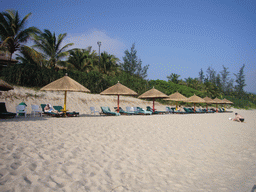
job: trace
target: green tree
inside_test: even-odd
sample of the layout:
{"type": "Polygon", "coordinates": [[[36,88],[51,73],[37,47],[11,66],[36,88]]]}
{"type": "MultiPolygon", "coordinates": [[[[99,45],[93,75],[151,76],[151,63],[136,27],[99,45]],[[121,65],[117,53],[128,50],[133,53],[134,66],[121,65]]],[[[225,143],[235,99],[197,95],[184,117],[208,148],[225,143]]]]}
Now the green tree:
{"type": "Polygon", "coordinates": [[[94,65],[94,64],[97,60],[95,52],[92,52],[91,54],[91,47],[86,48],[88,49],[74,49],[67,51],[69,52],[69,56],[67,62],[66,61],[68,69],[75,69],[80,71],[84,71],[88,72],[92,70],[94,65]]]}
{"type": "Polygon", "coordinates": [[[45,29],[43,33],[41,32],[39,35],[35,35],[34,38],[35,45],[32,47],[34,47],[40,50],[44,56],[48,61],[49,64],[48,65],[53,68],[56,67],[56,64],[61,63],[61,59],[67,56],[68,56],[69,52],[65,50],[69,47],[73,45],[73,43],[71,43],[67,44],[62,47],[61,48],[61,43],[62,43],[67,34],[66,33],[62,34],[58,34],[60,35],[57,37],[56,37],[55,33],[51,33],[49,30],[45,29]]]}
{"type": "Polygon", "coordinates": [[[102,54],[101,52],[100,65],[100,71],[104,74],[115,75],[117,71],[118,67],[118,63],[119,59],[113,55],[109,54],[105,51],[102,54]]]}
{"type": "Polygon", "coordinates": [[[167,77],[168,81],[170,81],[176,84],[178,84],[180,80],[179,79],[180,75],[173,73],[172,73],[168,76],[167,77]]]}
{"type": "Polygon", "coordinates": [[[23,43],[26,43],[30,36],[39,32],[39,30],[38,29],[34,27],[30,27],[25,29],[25,26],[29,17],[32,13],[27,14],[21,21],[18,11],[10,10],[5,11],[7,12],[1,12],[0,15],[0,37],[2,42],[0,46],[4,49],[8,51],[10,54],[9,61],[9,65],[10,65],[13,53],[20,49],[23,43]]]}
{"type": "Polygon", "coordinates": [[[206,70],[207,74],[206,76],[208,81],[215,84],[216,78],[216,72],[213,68],[209,67],[208,66],[207,72],[206,70]]]}
{"type": "Polygon", "coordinates": [[[134,76],[140,77],[144,79],[147,77],[147,72],[149,65],[142,67],[142,62],[137,56],[137,51],[135,49],[135,44],[133,44],[131,48],[130,53],[127,49],[124,53],[125,53],[125,56],[123,58],[124,63],[122,64],[121,65],[121,69],[125,72],[126,72],[131,75],[136,75],[134,76]]]}
{"type": "Polygon", "coordinates": [[[17,55],[16,59],[22,64],[26,64],[37,65],[41,67],[45,66],[46,61],[44,60],[43,55],[32,48],[27,46],[22,46],[20,49],[20,53],[18,54],[17,55]]]}
{"type": "Polygon", "coordinates": [[[244,70],[245,64],[243,64],[243,65],[240,69],[238,73],[239,74],[234,74],[236,78],[235,82],[238,84],[235,86],[235,89],[239,96],[243,96],[242,95],[244,92],[243,88],[246,86],[245,81],[245,77],[244,70]]]}
{"type": "Polygon", "coordinates": [[[202,84],[204,81],[205,76],[203,71],[201,67],[201,69],[199,73],[199,80],[202,84]]]}
{"type": "Polygon", "coordinates": [[[229,76],[228,68],[226,68],[223,64],[223,70],[220,72],[221,76],[221,87],[224,93],[226,93],[228,88],[229,76]]]}

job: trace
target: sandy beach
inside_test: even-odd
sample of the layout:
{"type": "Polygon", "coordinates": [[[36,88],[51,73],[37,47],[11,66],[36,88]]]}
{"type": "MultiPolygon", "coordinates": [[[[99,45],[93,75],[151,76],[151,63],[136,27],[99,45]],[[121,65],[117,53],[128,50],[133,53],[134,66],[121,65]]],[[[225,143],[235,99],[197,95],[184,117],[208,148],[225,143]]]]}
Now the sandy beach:
{"type": "MultiPolygon", "coordinates": [[[[203,191],[228,191],[232,192],[251,191],[256,182],[256,110],[242,110],[232,109],[241,114],[245,117],[245,123],[230,121],[228,117],[234,117],[234,113],[196,114],[182,115],[174,114],[143,116],[118,116],[112,117],[88,115],[90,105],[99,106],[105,103],[111,107],[116,105],[115,96],[95,96],[87,94],[79,95],[83,93],[70,93],[68,107],[72,106],[74,110],[82,112],[80,117],[65,118],[41,117],[19,117],[12,119],[0,119],[0,191],[29,191],[33,192],[68,191],[107,191],[132,191],[136,192],[157,191],[190,191],[194,192],[203,191]],[[76,98],[76,94],[83,98],[86,102],[76,98]]],[[[13,112],[14,103],[24,101],[29,104],[36,102],[43,102],[51,98],[50,102],[63,103],[63,94],[50,93],[44,97],[33,100],[29,98],[18,99],[10,96],[1,99],[6,102],[9,110],[13,112]]],[[[144,107],[152,102],[142,101],[135,98],[125,97],[123,106],[136,105],[144,107]]],[[[158,109],[162,110],[165,106],[158,104],[158,109]]]]}

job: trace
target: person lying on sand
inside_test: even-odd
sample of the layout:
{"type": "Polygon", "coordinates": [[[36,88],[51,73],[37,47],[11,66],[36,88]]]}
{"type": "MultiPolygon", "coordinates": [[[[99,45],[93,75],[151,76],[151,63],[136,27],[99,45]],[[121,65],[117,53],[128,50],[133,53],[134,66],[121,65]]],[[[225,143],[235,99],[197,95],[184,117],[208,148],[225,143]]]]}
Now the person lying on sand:
{"type": "Polygon", "coordinates": [[[235,119],[234,117],[233,121],[244,122],[244,117],[237,113],[235,113],[235,119]]]}

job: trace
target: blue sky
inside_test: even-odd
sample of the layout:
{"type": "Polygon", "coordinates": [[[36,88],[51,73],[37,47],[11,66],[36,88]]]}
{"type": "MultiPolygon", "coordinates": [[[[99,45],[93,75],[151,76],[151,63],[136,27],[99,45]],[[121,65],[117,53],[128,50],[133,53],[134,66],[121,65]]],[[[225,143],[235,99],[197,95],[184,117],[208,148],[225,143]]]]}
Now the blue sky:
{"type": "Polygon", "coordinates": [[[222,65],[228,68],[231,74],[230,78],[235,78],[233,73],[237,73],[244,63],[245,64],[246,86],[245,91],[256,93],[256,0],[201,0],[179,0],[175,1],[167,0],[130,0],[125,1],[119,0],[105,1],[61,0],[57,1],[41,0],[0,0],[0,11],[4,11],[8,9],[18,10],[22,17],[23,17],[31,11],[32,15],[29,19],[28,26],[35,26],[42,30],[47,29],[57,34],[64,33],[68,34],[65,43],[71,42],[75,43],[74,47],[83,48],[91,46],[98,52],[97,40],[102,42],[101,51],[106,51],[117,56],[122,60],[125,49],[130,49],[134,42],[138,57],[142,60],[143,65],[149,64],[148,79],[158,79],[167,80],[166,76],[172,73],[180,74],[182,79],[190,77],[197,77],[201,67],[206,74],[207,67],[211,67],[219,73],[222,69],[222,65]]]}

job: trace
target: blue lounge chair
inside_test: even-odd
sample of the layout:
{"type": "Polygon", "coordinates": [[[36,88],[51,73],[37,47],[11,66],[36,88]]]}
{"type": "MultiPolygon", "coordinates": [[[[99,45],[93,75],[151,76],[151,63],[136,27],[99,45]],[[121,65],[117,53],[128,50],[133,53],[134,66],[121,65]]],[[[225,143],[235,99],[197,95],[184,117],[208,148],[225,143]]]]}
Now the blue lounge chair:
{"type": "MultiPolygon", "coordinates": [[[[135,115],[135,112],[124,111],[120,106],[119,109],[119,113],[122,115],[135,115]]],[[[115,110],[117,110],[117,107],[114,107],[115,110]]]]}
{"type": "Polygon", "coordinates": [[[101,107],[102,113],[99,114],[109,115],[116,116],[120,116],[120,113],[116,112],[112,112],[109,107],[101,107]]]}
{"type": "Polygon", "coordinates": [[[136,110],[135,111],[136,114],[143,115],[152,115],[152,112],[148,111],[145,110],[139,107],[135,107],[136,110]]]}
{"type": "Polygon", "coordinates": [[[167,112],[165,111],[153,111],[153,109],[149,106],[145,107],[148,109],[146,110],[152,112],[152,114],[165,114],[167,112]]]}
{"type": "MultiPolygon", "coordinates": [[[[78,112],[72,111],[74,112],[66,112],[66,115],[69,117],[75,117],[79,116],[79,112],[78,112]]],[[[63,107],[61,106],[53,106],[53,108],[59,112],[63,112],[63,107]]]]}

